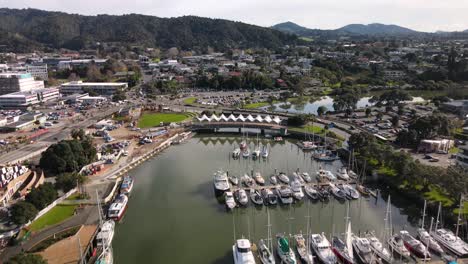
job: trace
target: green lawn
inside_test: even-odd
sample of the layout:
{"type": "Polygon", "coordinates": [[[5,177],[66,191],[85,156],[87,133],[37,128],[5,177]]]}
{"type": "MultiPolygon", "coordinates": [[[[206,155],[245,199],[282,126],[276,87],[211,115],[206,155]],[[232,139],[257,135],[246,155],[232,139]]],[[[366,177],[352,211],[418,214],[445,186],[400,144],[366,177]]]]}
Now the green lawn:
{"type": "Polygon", "coordinates": [[[37,231],[49,226],[51,226],[59,223],[63,221],[72,216],[76,207],[76,205],[58,205],[53,208],[47,213],[39,218],[30,225],[29,228],[32,231],[37,231]]]}
{"type": "Polygon", "coordinates": [[[308,126],[300,127],[291,127],[287,129],[298,132],[302,132],[312,133],[319,135],[324,133],[324,129],[322,127],[309,125],[308,126]]]}
{"type": "Polygon", "coordinates": [[[457,154],[459,152],[459,148],[456,147],[452,147],[449,151],[450,154],[457,154]]]}
{"type": "Polygon", "coordinates": [[[184,104],[189,104],[187,105],[194,104],[196,102],[197,98],[195,97],[192,97],[184,99],[184,104]]]}
{"type": "Polygon", "coordinates": [[[269,104],[268,102],[258,102],[256,103],[246,104],[242,107],[245,109],[254,109],[266,106],[270,105],[269,104]]]}
{"type": "Polygon", "coordinates": [[[183,121],[189,118],[189,114],[173,113],[144,113],[140,119],[138,125],[139,128],[148,128],[152,127],[159,126],[161,122],[166,123],[170,123],[175,122],[175,123],[183,121]]]}

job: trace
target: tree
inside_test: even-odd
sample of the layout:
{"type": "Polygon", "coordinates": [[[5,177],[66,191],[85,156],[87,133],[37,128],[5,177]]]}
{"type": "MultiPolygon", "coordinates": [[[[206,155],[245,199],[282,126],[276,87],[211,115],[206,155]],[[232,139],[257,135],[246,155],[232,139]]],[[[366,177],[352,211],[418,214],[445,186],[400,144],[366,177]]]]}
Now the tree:
{"type": "Polygon", "coordinates": [[[126,100],[126,96],[125,92],[119,89],[120,90],[117,90],[115,94],[112,96],[112,100],[113,102],[117,102],[126,100]]]}
{"type": "Polygon", "coordinates": [[[310,119],[310,118],[308,115],[304,114],[300,114],[288,118],[288,126],[302,126],[306,124],[310,119]]]}
{"type": "Polygon", "coordinates": [[[55,200],[57,199],[58,195],[58,194],[54,187],[52,183],[46,182],[38,187],[33,189],[26,195],[25,200],[25,201],[30,203],[34,205],[38,210],[42,210],[55,200]]]}
{"type": "Polygon", "coordinates": [[[16,255],[6,262],[4,263],[7,264],[47,264],[47,261],[43,259],[43,257],[42,256],[38,254],[26,253],[21,253],[17,255],[16,255]]]}
{"type": "Polygon", "coordinates": [[[372,97],[370,101],[388,105],[388,106],[392,106],[397,105],[402,101],[407,101],[412,99],[412,98],[407,91],[401,90],[393,90],[385,92],[379,96],[376,96],[372,97]]]}
{"type": "Polygon", "coordinates": [[[88,81],[93,82],[99,82],[103,80],[103,77],[98,67],[94,64],[90,64],[88,67],[88,69],[86,75],[88,81]]]}
{"type": "Polygon", "coordinates": [[[83,140],[86,136],[86,134],[84,130],[82,129],[72,129],[71,133],[71,137],[76,140],[83,140]]]}
{"type": "Polygon", "coordinates": [[[79,184],[85,183],[84,182],[86,178],[82,174],[75,172],[71,173],[67,173],[61,174],[56,177],[55,187],[64,191],[65,192],[67,192],[74,188],[79,184]]]}
{"type": "Polygon", "coordinates": [[[37,215],[38,211],[35,206],[31,203],[24,201],[19,201],[13,205],[10,210],[11,214],[11,220],[17,225],[22,225],[34,219],[35,216],[37,215]]]}
{"type": "Polygon", "coordinates": [[[318,116],[322,116],[324,114],[328,111],[327,107],[323,106],[319,106],[321,107],[318,107],[317,112],[318,116]]]}
{"type": "MultiPolygon", "coordinates": [[[[84,136],[84,138],[80,140],[75,139],[71,140],[63,140],[50,146],[46,151],[42,153],[41,158],[39,163],[42,169],[50,173],[57,174],[68,172],[72,172],[80,170],[84,166],[94,161],[97,152],[90,137],[84,136]]],[[[74,136],[80,136],[79,133],[74,136]]]]}

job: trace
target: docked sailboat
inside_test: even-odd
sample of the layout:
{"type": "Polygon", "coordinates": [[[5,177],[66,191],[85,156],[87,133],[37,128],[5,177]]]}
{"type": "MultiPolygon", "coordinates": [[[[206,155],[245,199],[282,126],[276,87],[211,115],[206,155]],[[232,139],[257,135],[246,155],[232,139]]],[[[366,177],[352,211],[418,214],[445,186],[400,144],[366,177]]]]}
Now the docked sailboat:
{"type": "MultiPolygon", "coordinates": [[[[444,253],[444,251],[437,241],[424,229],[425,219],[426,213],[425,215],[426,209],[426,201],[425,199],[422,217],[422,222],[421,226],[422,227],[417,230],[417,236],[422,243],[430,250],[434,252],[439,255],[445,254],[444,253]]],[[[433,222],[433,218],[431,218],[431,221],[429,230],[432,230],[433,222]]]]}
{"type": "Polygon", "coordinates": [[[349,203],[348,201],[345,220],[345,228],[346,228],[344,237],[346,242],[343,242],[339,237],[335,236],[332,239],[332,249],[337,258],[339,259],[341,263],[346,264],[354,264],[354,257],[352,245],[352,240],[351,223],[349,220],[349,203]]]}
{"type": "Polygon", "coordinates": [[[305,185],[304,188],[304,192],[313,200],[317,200],[321,197],[319,197],[319,192],[314,187],[309,185],[305,185]]]}
{"type": "Polygon", "coordinates": [[[239,189],[234,192],[234,196],[238,204],[243,205],[241,206],[246,206],[248,203],[249,199],[247,195],[245,190],[243,189],[239,189]]]}
{"type": "Polygon", "coordinates": [[[247,239],[238,239],[234,245],[233,246],[232,250],[233,252],[234,264],[256,264],[255,259],[253,254],[251,250],[251,244],[249,240],[247,239]]]}
{"type": "Polygon", "coordinates": [[[127,196],[123,194],[119,194],[117,197],[110,206],[108,210],[108,214],[107,215],[109,219],[112,219],[117,222],[121,220],[127,208],[128,198],[127,196]]]}
{"type": "Polygon", "coordinates": [[[371,248],[370,242],[367,238],[359,237],[353,234],[352,239],[352,245],[358,259],[364,264],[377,264],[378,262],[371,248]]]}
{"type": "Polygon", "coordinates": [[[226,207],[230,210],[234,209],[237,205],[236,203],[232,192],[229,191],[224,193],[225,203],[226,207]]]}
{"type": "Polygon", "coordinates": [[[343,191],[342,189],[338,188],[335,184],[331,183],[329,183],[330,189],[331,192],[336,199],[341,200],[346,200],[346,195],[343,191]]]}
{"type": "Polygon", "coordinates": [[[416,258],[425,260],[429,260],[431,259],[431,255],[430,253],[424,244],[419,241],[409,234],[409,232],[405,230],[400,230],[400,235],[403,241],[405,246],[416,258]]]}
{"type": "Polygon", "coordinates": [[[262,176],[260,172],[256,172],[254,178],[257,184],[261,185],[265,185],[265,180],[262,176]]]}
{"type": "Polygon", "coordinates": [[[267,207],[267,236],[266,243],[262,238],[259,242],[258,250],[259,256],[260,261],[264,264],[275,264],[275,259],[273,253],[272,255],[273,249],[272,237],[271,230],[270,217],[269,212],[267,207]]]}
{"type": "Polygon", "coordinates": [[[261,193],[263,197],[265,204],[270,205],[276,205],[277,203],[278,198],[277,197],[270,189],[266,188],[261,190],[261,193]]]}
{"type": "Polygon", "coordinates": [[[323,264],[335,264],[336,262],[336,257],[333,252],[331,248],[331,246],[324,233],[320,234],[312,234],[311,237],[311,247],[313,251],[314,251],[316,255],[323,264]]]}
{"type": "Polygon", "coordinates": [[[280,259],[281,259],[281,263],[292,264],[296,264],[297,262],[295,255],[293,251],[289,245],[289,241],[288,241],[287,237],[281,234],[277,234],[277,253],[280,259]]]}
{"type": "Polygon", "coordinates": [[[329,188],[323,187],[322,187],[318,190],[319,194],[319,197],[322,202],[324,202],[329,201],[330,197],[330,193],[328,189],[329,188]]]}
{"type": "Polygon", "coordinates": [[[280,179],[278,180],[285,184],[289,184],[290,180],[288,176],[285,173],[281,172],[280,173],[277,178],[280,179]]]}
{"type": "Polygon", "coordinates": [[[312,179],[309,174],[310,173],[304,172],[300,174],[303,180],[307,183],[313,182],[312,181],[312,179]]]}
{"type": "Polygon", "coordinates": [[[121,194],[130,195],[131,192],[133,188],[134,182],[133,178],[132,177],[127,175],[123,177],[123,180],[120,186],[120,191],[119,191],[121,194]]]}
{"type": "Polygon", "coordinates": [[[261,153],[260,148],[258,134],[257,135],[257,142],[256,147],[252,154],[253,158],[259,158],[261,153]]]}
{"type": "Polygon", "coordinates": [[[405,259],[410,257],[410,253],[409,251],[404,244],[404,243],[400,235],[399,233],[395,234],[389,239],[388,244],[391,250],[400,256],[400,257],[405,258],[405,259]]]}
{"type": "Polygon", "coordinates": [[[371,249],[378,258],[379,258],[386,263],[392,263],[393,260],[391,252],[385,247],[383,243],[381,243],[379,239],[372,233],[368,233],[367,232],[366,237],[370,244],[371,249]]]}
{"type": "Polygon", "coordinates": [[[222,171],[217,171],[214,176],[214,187],[216,192],[221,193],[229,190],[230,188],[228,177],[226,172],[222,171]]]}
{"type": "Polygon", "coordinates": [[[276,187],[277,194],[282,204],[289,204],[293,203],[293,197],[291,188],[288,186],[281,186],[277,188],[276,187]]]}
{"type": "Polygon", "coordinates": [[[108,220],[104,222],[103,222],[97,235],[96,236],[96,244],[98,247],[105,248],[105,247],[110,245],[113,239],[114,234],[115,222],[112,220],[108,220]]]}
{"type": "Polygon", "coordinates": [[[296,249],[302,262],[305,263],[310,264],[314,263],[312,254],[311,253],[308,245],[307,244],[306,240],[302,234],[297,234],[293,236],[296,243],[296,249]]]}
{"type": "Polygon", "coordinates": [[[262,205],[264,204],[264,200],[259,190],[251,189],[250,192],[250,198],[252,202],[256,205],[262,205]]]}
{"type": "Polygon", "coordinates": [[[358,199],[360,196],[358,191],[349,184],[345,184],[341,185],[341,188],[346,195],[347,198],[350,199],[358,199]]]}
{"type": "Polygon", "coordinates": [[[463,199],[461,199],[457,223],[457,231],[455,234],[451,231],[447,229],[441,228],[437,228],[440,221],[441,204],[439,204],[439,207],[435,229],[434,231],[430,231],[431,236],[442,246],[460,258],[468,256],[468,244],[461,239],[458,235],[458,230],[460,221],[461,213],[461,206],[463,202],[463,199]]]}

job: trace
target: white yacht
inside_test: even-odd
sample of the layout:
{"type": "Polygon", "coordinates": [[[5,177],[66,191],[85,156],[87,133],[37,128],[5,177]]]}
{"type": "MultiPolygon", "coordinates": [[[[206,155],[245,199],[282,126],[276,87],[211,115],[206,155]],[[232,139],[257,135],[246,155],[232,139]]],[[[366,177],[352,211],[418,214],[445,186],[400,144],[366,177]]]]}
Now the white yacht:
{"type": "Polygon", "coordinates": [[[235,208],[237,204],[236,203],[232,192],[229,191],[224,193],[226,207],[231,210],[235,208]]]}
{"type": "Polygon", "coordinates": [[[419,228],[417,231],[417,236],[422,243],[436,254],[441,255],[445,252],[444,251],[437,241],[432,237],[430,235],[424,228],[419,228]]]}
{"type": "Polygon", "coordinates": [[[378,264],[377,259],[371,248],[370,241],[366,238],[364,238],[353,235],[352,238],[352,244],[354,251],[361,262],[361,263],[366,264],[378,264]]]}
{"type": "Polygon", "coordinates": [[[237,158],[239,157],[241,153],[241,149],[239,148],[237,148],[233,150],[232,154],[233,158],[237,158]]]}
{"type": "Polygon", "coordinates": [[[249,158],[250,156],[250,151],[247,147],[242,153],[242,156],[245,158],[249,158]]]}
{"type": "Polygon", "coordinates": [[[306,240],[302,234],[293,235],[296,242],[296,249],[299,255],[302,262],[308,264],[312,264],[314,263],[312,253],[310,252],[310,248],[306,240]]]}
{"type": "Polygon", "coordinates": [[[308,183],[312,182],[312,179],[309,174],[310,173],[304,172],[300,174],[302,175],[301,176],[304,181],[308,183]]]}
{"type": "Polygon", "coordinates": [[[263,158],[268,158],[269,154],[269,151],[267,146],[263,146],[261,155],[262,155],[263,158]]]}
{"type": "Polygon", "coordinates": [[[224,192],[229,190],[230,189],[229,180],[226,172],[222,171],[217,171],[214,176],[214,187],[217,192],[224,192]]]}
{"type": "Polygon", "coordinates": [[[291,188],[293,197],[297,200],[302,200],[304,196],[304,193],[302,189],[302,186],[299,181],[295,180],[294,179],[291,183],[291,188]]]}
{"type": "Polygon", "coordinates": [[[249,240],[247,239],[238,239],[232,248],[233,252],[234,264],[256,264],[255,259],[253,254],[251,250],[251,244],[249,240]]]}
{"type": "Polygon", "coordinates": [[[311,245],[312,249],[323,264],[335,264],[337,260],[336,257],[331,248],[331,246],[325,235],[323,233],[321,234],[312,234],[311,237],[311,245]]]}
{"type": "Polygon", "coordinates": [[[353,187],[349,184],[344,184],[341,186],[343,191],[346,195],[348,199],[358,199],[360,196],[359,192],[353,187]]]}
{"type": "Polygon", "coordinates": [[[121,220],[127,208],[128,198],[125,194],[121,194],[117,196],[117,197],[109,207],[107,215],[109,219],[112,219],[117,222],[121,220]]]}
{"type": "Polygon", "coordinates": [[[371,248],[372,251],[382,260],[387,263],[391,263],[393,261],[391,252],[387,249],[373,233],[368,233],[367,232],[366,237],[370,244],[371,248]]]}
{"type": "Polygon", "coordinates": [[[348,181],[350,178],[348,174],[347,169],[344,167],[342,167],[338,172],[337,176],[338,176],[339,179],[346,181],[348,181]]]}
{"type": "Polygon", "coordinates": [[[395,234],[389,239],[388,244],[392,251],[393,252],[397,253],[399,256],[406,259],[410,257],[410,253],[409,251],[404,244],[404,242],[399,234],[395,234]]]}
{"type": "Polygon", "coordinates": [[[335,181],[337,180],[336,176],[330,171],[321,169],[317,172],[317,178],[318,176],[319,180],[324,179],[330,181],[335,181]]]}
{"type": "Polygon", "coordinates": [[[111,244],[114,234],[115,222],[112,220],[108,220],[104,222],[100,228],[100,230],[96,236],[96,238],[97,246],[100,247],[105,248],[103,247],[108,246],[111,244]]]}
{"type": "Polygon", "coordinates": [[[280,179],[278,180],[285,184],[289,184],[290,180],[288,176],[285,173],[281,172],[280,173],[277,178],[280,179]]]}
{"type": "Polygon", "coordinates": [[[260,240],[259,243],[258,249],[259,257],[260,261],[264,264],[275,264],[275,259],[272,253],[264,241],[265,240],[260,240]]]}
{"type": "Polygon", "coordinates": [[[467,243],[457,236],[456,237],[454,233],[447,229],[439,228],[441,229],[436,229],[435,231],[431,232],[432,237],[441,245],[457,256],[460,257],[464,257],[468,256],[468,247],[467,243]]]}
{"type": "Polygon", "coordinates": [[[238,189],[234,194],[235,198],[240,205],[245,206],[248,204],[249,198],[247,195],[245,190],[243,189],[238,189]]]}
{"type": "Polygon", "coordinates": [[[293,203],[293,194],[291,188],[288,186],[281,186],[276,189],[278,197],[282,204],[289,204],[293,203]]]}
{"type": "Polygon", "coordinates": [[[256,172],[254,178],[257,184],[262,185],[266,184],[265,183],[265,179],[262,176],[260,172],[256,172]]]}
{"type": "Polygon", "coordinates": [[[278,235],[277,236],[277,253],[280,259],[281,259],[281,263],[290,264],[296,264],[297,262],[295,255],[293,251],[289,245],[289,242],[286,236],[280,234],[278,235]]]}

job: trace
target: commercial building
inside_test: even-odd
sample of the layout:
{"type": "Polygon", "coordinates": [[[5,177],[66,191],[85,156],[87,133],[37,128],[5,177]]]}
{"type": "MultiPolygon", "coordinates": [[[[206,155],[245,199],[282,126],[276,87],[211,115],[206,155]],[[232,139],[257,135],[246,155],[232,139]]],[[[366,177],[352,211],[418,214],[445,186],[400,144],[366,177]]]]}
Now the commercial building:
{"type": "Polygon", "coordinates": [[[404,71],[398,70],[385,70],[384,73],[384,77],[387,79],[397,79],[402,78],[406,76],[406,73],[404,71]]]}
{"type": "Polygon", "coordinates": [[[460,150],[456,157],[456,164],[468,170],[468,145],[464,145],[464,146],[459,147],[460,150]]]}
{"type": "Polygon", "coordinates": [[[47,64],[41,63],[43,64],[32,64],[26,65],[26,72],[31,74],[32,77],[38,78],[41,80],[48,80],[48,71],[47,64]]]}
{"type": "Polygon", "coordinates": [[[452,100],[454,101],[447,102],[442,104],[440,107],[442,110],[447,111],[452,113],[457,114],[463,117],[467,117],[468,115],[468,100],[452,100]]]}
{"type": "Polygon", "coordinates": [[[26,92],[44,88],[44,81],[36,81],[30,73],[0,73],[0,95],[18,92],[26,92]]]}
{"type": "Polygon", "coordinates": [[[17,92],[8,94],[0,95],[0,107],[9,109],[14,108],[26,108],[29,106],[33,106],[39,104],[39,103],[57,99],[59,96],[59,90],[56,88],[44,88],[42,89],[38,89],[26,92],[17,92]]]}
{"type": "Polygon", "coordinates": [[[128,88],[128,83],[97,83],[77,81],[75,82],[70,82],[62,84],[60,88],[60,93],[64,95],[68,95],[77,94],[88,92],[94,92],[100,95],[107,96],[111,96],[119,90],[124,90],[128,88]]]}

